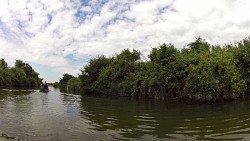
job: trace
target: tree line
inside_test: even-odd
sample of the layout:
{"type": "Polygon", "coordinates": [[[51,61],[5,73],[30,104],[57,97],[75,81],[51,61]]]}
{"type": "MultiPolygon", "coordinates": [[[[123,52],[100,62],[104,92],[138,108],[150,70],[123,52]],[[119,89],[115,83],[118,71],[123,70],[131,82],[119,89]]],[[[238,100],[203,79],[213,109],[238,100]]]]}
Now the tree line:
{"type": "Polygon", "coordinates": [[[35,87],[39,86],[41,81],[39,77],[37,76],[40,75],[36,72],[34,70],[30,65],[26,63],[21,60],[16,60],[15,65],[14,67],[9,67],[7,63],[4,59],[0,59],[0,87],[5,87],[3,88],[10,87],[35,87]]]}
{"type": "Polygon", "coordinates": [[[148,56],[148,60],[142,60],[141,54],[139,51],[126,49],[119,54],[109,57],[101,56],[91,59],[87,65],[81,70],[81,74],[77,77],[65,73],[58,83],[61,91],[73,93],[82,92],[82,91],[87,94],[101,94],[119,96],[137,97],[141,98],[145,97],[159,99],[174,99],[185,98],[197,101],[218,101],[236,99],[249,93],[250,89],[250,38],[247,38],[241,41],[229,44],[223,46],[219,45],[211,45],[203,39],[199,37],[182,49],[181,50],[176,48],[171,44],[165,44],[159,45],[159,47],[153,48],[148,56]]]}

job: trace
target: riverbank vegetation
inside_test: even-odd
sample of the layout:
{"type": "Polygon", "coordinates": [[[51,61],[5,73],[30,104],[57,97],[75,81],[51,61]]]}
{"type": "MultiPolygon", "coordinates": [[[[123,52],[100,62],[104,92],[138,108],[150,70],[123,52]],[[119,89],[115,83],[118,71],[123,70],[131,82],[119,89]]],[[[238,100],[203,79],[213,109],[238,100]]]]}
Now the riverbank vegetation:
{"type": "Polygon", "coordinates": [[[141,54],[139,51],[126,49],[112,57],[99,56],[99,57],[91,59],[88,64],[81,71],[82,73],[77,78],[65,73],[59,84],[61,90],[67,92],[67,88],[75,91],[82,90],[86,93],[90,93],[110,95],[121,96],[137,97],[141,98],[145,97],[159,99],[174,99],[185,98],[197,101],[217,101],[235,99],[242,97],[250,91],[250,37],[239,42],[232,44],[228,44],[224,46],[210,44],[203,39],[199,37],[195,41],[188,44],[187,46],[180,50],[169,44],[163,44],[158,47],[152,49],[152,50],[148,56],[148,60],[142,60],[141,54]]]}
{"type": "Polygon", "coordinates": [[[30,65],[26,63],[21,60],[16,60],[15,65],[14,67],[9,67],[7,63],[4,59],[0,59],[0,87],[5,87],[3,88],[10,87],[36,87],[40,85],[40,81],[41,81],[38,76],[39,74],[33,70],[33,69],[30,65]]]}

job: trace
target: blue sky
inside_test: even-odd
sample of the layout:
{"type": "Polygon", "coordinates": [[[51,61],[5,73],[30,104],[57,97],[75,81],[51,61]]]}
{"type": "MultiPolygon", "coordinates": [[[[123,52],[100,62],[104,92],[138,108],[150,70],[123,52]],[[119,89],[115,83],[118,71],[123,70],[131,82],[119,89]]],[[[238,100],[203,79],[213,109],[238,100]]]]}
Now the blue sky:
{"type": "Polygon", "coordinates": [[[246,0],[220,0],[216,1],[206,0],[90,0],[0,0],[0,58],[4,58],[11,67],[16,59],[20,59],[28,63],[44,78],[50,82],[58,81],[62,77],[63,73],[68,73],[77,76],[82,68],[87,64],[89,59],[93,58],[99,55],[111,56],[125,49],[135,49],[141,52],[144,56],[148,55],[152,47],[156,47],[162,43],[169,43],[173,44],[178,48],[182,48],[199,36],[206,39],[209,43],[216,44],[223,44],[241,40],[249,36],[250,26],[250,18],[247,13],[250,13],[250,3],[246,0]]]}

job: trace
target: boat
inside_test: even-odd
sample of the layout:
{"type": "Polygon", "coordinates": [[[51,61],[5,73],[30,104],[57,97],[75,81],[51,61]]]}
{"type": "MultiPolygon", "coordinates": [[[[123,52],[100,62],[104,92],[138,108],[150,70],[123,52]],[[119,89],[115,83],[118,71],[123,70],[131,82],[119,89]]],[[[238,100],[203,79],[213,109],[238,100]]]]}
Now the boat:
{"type": "Polygon", "coordinates": [[[41,85],[40,90],[40,92],[49,92],[49,90],[48,85],[41,85]]]}
{"type": "Polygon", "coordinates": [[[40,89],[40,92],[49,92],[49,89],[40,89]]]}

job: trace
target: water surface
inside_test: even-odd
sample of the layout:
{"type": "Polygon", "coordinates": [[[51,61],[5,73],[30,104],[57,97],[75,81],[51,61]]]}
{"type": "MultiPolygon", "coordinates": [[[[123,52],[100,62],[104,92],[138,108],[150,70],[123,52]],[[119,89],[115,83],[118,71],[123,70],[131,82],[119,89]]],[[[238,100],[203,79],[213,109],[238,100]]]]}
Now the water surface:
{"type": "Polygon", "coordinates": [[[250,97],[232,102],[209,104],[194,104],[178,102],[162,102],[149,100],[143,101],[130,100],[126,98],[88,96],[83,96],[60,93],[58,89],[49,88],[52,90],[48,93],[42,93],[38,91],[33,92],[23,91],[0,91],[0,131],[12,136],[18,136],[21,140],[34,141],[74,141],[91,140],[95,141],[124,140],[199,140],[250,140],[250,97]]]}

